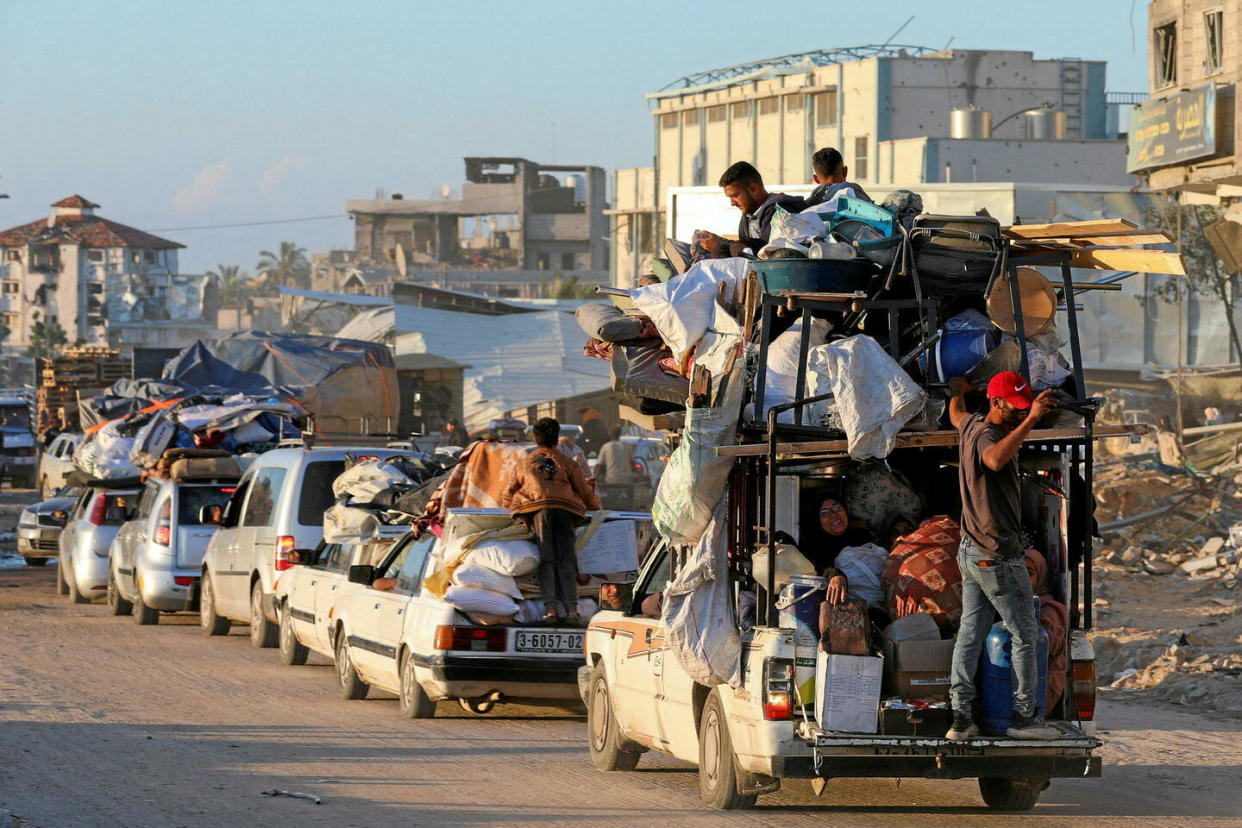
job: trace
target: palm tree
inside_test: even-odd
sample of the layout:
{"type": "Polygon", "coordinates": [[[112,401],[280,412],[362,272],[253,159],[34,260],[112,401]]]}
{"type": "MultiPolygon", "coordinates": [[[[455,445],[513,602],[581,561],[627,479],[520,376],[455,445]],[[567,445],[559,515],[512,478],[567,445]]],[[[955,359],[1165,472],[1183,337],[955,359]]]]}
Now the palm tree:
{"type": "Polygon", "coordinates": [[[299,247],[293,242],[280,242],[279,253],[261,251],[256,269],[262,284],[264,293],[268,295],[277,295],[279,287],[292,285],[309,288],[310,278],[310,264],[304,249],[299,247]]]}
{"type": "Polygon", "coordinates": [[[254,280],[237,265],[228,265],[218,264],[214,270],[208,271],[207,275],[215,280],[218,290],[218,299],[221,307],[240,307],[254,292],[254,280]]]}

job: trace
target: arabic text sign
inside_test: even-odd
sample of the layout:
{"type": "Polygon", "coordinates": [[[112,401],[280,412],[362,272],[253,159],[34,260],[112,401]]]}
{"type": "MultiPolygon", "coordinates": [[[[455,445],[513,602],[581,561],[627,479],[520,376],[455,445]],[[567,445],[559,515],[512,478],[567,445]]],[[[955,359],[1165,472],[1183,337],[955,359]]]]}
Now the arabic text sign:
{"type": "Polygon", "coordinates": [[[1165,98],[1148,101],[1135,107],[1130,117],[1127,166],[1128,172],[1175,164],[1216,154],[1216,89],[1213,83],[1184,92],[1180,92],[1165,98]]]}

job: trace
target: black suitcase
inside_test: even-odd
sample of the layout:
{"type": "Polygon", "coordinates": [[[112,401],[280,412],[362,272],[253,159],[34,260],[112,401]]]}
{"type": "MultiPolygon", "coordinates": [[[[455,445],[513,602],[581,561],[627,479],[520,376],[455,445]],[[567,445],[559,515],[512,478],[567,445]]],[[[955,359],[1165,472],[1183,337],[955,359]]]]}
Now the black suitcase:
{"type": "Polygon", "coordinates": [[[956,216],[920,215],[915,218],[910,240],[916,268],[921,277],[977,281],[986,281],[994,271],[1003,243],[999,221],[989,216],[956,216]]]}

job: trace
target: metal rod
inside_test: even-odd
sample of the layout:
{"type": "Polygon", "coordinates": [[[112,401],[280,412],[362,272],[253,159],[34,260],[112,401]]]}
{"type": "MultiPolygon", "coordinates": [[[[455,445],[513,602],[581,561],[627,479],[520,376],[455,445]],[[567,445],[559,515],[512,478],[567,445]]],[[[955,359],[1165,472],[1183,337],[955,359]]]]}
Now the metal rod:
{"type": "Polygon", "coordinates": [[[1006,257],[1006,266],[1011,293],[1011,304],[1014,317],[1015,330],[1020,347],[1020,373],[1029,385],[1030,380],[1029,359],[1027,352],[1024,321],[1022,313],[1020,290],[1016,266],[1009,264],[1006,257]]]}
{"type": "Polygon", "coordinates": [[[764,406],[766,386],[767,362],[773,314],[773,307],[770,297],[765,294],[762,298],[759,362],[755,379],[754,394],[754,410],[752,415],[755,421],[762,422],[764,415],[764,406]]]}
{"type": "MultiPolygon", "coordinates": [[[[805,394],[806,371],[811,330],[811,309],[804,307],[802,311],[799,347],[799,358],[796,377],[796,381],[794,397],[799,398],[805,394]]],[[[799,426],[803,424],[803,410],[801,406],[794,410],[795,424],[799,426]]]]}
{"type": "Polygon", "coordinates": [[[1084,507],[1086,511],[1083,517],[1083,550],[1082,557],[1084,561],[1083,574],[1084,604],[1083,621],[1084,629],[1091,629],[1093,624],[1093,545],[1092,541],[1095,505],[1093,490],[1093,436],[1094,420],[1096,413],[1093,408],[1083,412],[1086,440],[1083,450],[1084,458],[1083,470],[1084,488],[1084,507]]]}

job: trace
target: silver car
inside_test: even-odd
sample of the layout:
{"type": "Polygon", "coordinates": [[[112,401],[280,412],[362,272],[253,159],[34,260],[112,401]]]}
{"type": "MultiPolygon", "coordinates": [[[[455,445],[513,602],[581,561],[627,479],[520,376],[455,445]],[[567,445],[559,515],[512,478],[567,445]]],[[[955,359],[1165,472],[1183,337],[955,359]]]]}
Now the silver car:
{"type": "Polygon", "coordinates": [[[160,612],[192,611],[203,558],[209,543],[219,527],[224,508],[236,489],[236,480],[185,480],[150,479],[146,482],[139,501],[136,515],[121,527],[111,546],[107,599],[113,615],[132,614],[139,625],[158,624],[160,612]]]}
{"type": "Polygon", "coordinates": [[[42,454],[39,461],[38,474],[39,485],[44,497],[51,497],[53,492],[67,485],[68,476],[75,468],[72,462],[74,451],[82,439],[82,435],[74,433],[62,433],[55,437],[42,454]]]}
{"type": "Polygon", "coordinates": [[[109,570],[109,548],[119,529],[134,512],[140,490],[133,485],[92,481],[85,488],[69,515],[67,523],[59,538],[58,593],[69,595],[74,603],[87,603],[105,596],[109,570]]]}
{"type": "Polygon", "coordinates": [[[17,549],[29,566],[43,566],[48,559],[55,558],[59,553],[58,539],[80,494],[80,490],[65,488],[49,499],[27,506],[21,511],[16,531],[17,549]]]}

